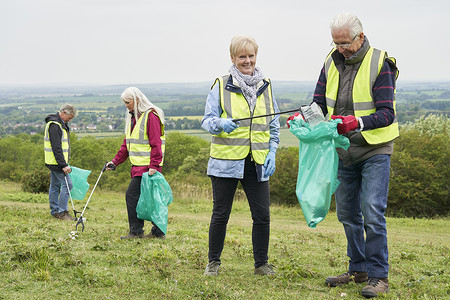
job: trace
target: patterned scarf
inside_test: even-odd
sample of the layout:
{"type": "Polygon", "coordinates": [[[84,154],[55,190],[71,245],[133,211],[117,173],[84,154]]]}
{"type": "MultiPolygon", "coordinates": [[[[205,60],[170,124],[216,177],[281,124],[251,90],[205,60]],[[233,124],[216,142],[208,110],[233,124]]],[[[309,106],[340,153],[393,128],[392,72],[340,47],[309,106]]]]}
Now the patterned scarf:
{"type": "Polygon", "coordinates": [[[253,112],[256,102],[257,84],[265,78],[261,70],[256,66],[253,72],[253,75],[245,75],[240,72],[234,63],[230,68],[229,71],[231,75],[238,83],[242,91],[245,98],[250,106],[250,107],[253,112]]]}

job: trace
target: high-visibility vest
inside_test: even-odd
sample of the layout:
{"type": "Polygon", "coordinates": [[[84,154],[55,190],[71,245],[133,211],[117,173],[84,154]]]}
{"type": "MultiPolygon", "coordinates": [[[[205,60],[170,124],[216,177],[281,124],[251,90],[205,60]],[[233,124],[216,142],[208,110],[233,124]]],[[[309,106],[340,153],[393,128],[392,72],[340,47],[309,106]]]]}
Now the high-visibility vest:
{"type": "MultiPolygon", "coordinates": [[[[354,112],[356,117],[368,116],[376,111],[375,104],[373,100],[372,89],[376,79],[379,74],[384,63],[385,59],[390,59],[395,65],[395,58],[388,57],[386,52],[370,47],[361,64],[354,80],[352,94],[354,112]]],[[[335,49],[327,56],[325,63],[325,74],[327,78],[326,93],[326,100],[329,118],[333,115],[339,87],[339,73],[331,56],[335,49]]],[[[396,117],[394,122],[388,126],[360,132],[369,144],[378,144],[390,141],[399,136],[398,122],[396,117]]],[[[396,112],[396,108],[395,89],[393,103],[394,112],[396,112]]],[[[396,76],[398,76],[398,70],[396,76]]]]}
{"type": "Polygon", "coordinates": [[[69,161],[69,150],[70,146],[68,134],[67,130],[63,128],[61,124],[59,122],[53,121],[49,121],[46,125],[45,129],[44,140],[45,163],[49,165],[58,165],[58,164],[54,155],[53,152],[49,136],[49,127],[52,123],[57,125],[61,128],[62,134],[61,141],[61,145],[64,157],[65,160],[68,165],[69,161]]]}
{"type": "MultiPolygon", "coordinates": [[[[128,126],[126,137],[126,143],[130,161],[132,165],[139,166],[149,166],[150,164],[151,149],[147,132],[147,126],[148,114],[151,112],[160,118],[155,111],[151,110],[141,115],[139,119],[134,127],[132,131],[131,130],[132,125],[128,126]]],[[[164,159],[165,143],[164,126],[161,122],[161,136],[160,136],[162,143],[161,148],[163,157],[164,159]]],[[[163,166],[163,158],[159,165],[159,166],[163,166]]]]}
{"type": "MultiPolygon", "coordinates": [[[[269,151],[270,129],[270,122],[274,116],[269,116],[253,119],[240,121],[239,127],[229,134],[223,131],[220,134],[212,136],[210,155],[213,158],[228,160],[238,160],[243,159],[248,155],[250,151],[255,162],[259,164],[264,164],[265,159],[269,151]]],[[[216,79],[215,84],[219,82],[220,98],[220,103],[222,110],[221,118],[232,118],[234,119],[274,113],[271,84],[268,78],[265,83],[264,91],[257,97],[254,109],[251,111],[248,103],[244,96],[240,93],[234,93],[227,89],[227,85],[230,75],[227,75],[216,79]]]]}

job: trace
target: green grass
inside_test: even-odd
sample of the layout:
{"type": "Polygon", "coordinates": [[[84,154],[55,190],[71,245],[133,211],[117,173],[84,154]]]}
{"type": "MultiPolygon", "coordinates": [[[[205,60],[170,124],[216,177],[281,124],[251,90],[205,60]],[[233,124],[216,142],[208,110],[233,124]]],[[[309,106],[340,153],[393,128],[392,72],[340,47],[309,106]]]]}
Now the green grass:
{"type": "MultiPolygon", "coordinates": [[[[348,266],[344,231],[333,212],[313,230],[307,227],[299,207],[271,206],[272,220],[269,259],[276,267],[277,276],[271,278],[252,275],[253,266],[250,213],[246,201],[235,201],[222,257],[222,272],[216,278],[204,277],[202,273],[207,262],[209,220],[212,206],[209,190],[201,191],[180,182],[173,183],[174,201],[169,207],[169,226],[166,240],[140,240],[122,241],[118,237],[127,233],[127,217],[123,194],[96,190],[85,213],[86,231],[73,234],[76,222],[62,221],[50,217],[46,195],[34,195],[21,192],[18,184],[0,181],[0,266],[0,299],[155,299],[361,299],[359,292],[362,286],[354,284],[337,288],[329,288],[324,285],[324,277],[344,272],[348,266]]],[[[388,237],[390,256],[390,293],[382,299],[444,299],[449,297],[449,254],[450,238],[448,230],[450,223],[448,219],[422,220],[388,218],[388,237]]],[[[76,201],[76,207],[79,211],[84,205],[85,201],[76,201]]],[[[147,221],[144,230],[151,227],[147,221]]]]}

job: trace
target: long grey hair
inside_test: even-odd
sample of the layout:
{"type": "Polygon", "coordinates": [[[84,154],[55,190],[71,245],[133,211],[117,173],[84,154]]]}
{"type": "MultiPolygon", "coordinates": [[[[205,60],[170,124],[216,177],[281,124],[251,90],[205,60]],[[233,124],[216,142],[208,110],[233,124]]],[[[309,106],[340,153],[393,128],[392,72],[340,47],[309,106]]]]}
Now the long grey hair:
{"type": "MultiPolygon", "coordinates": [[[[165,122],[164,113],[162,109],[150,102],[146,96],[136,87],[127,87],[121,95],[121,98],[124,103],[128,103],[133,100],[134,104],[134,114],[137,121],[141,115],[151,109],[154,109],[159,117],[160,121],[164,126],[165,122]]],[[[126,118],[126,123],[125,132],[127,132],[127,128],[131,123],[131,116],[127,111],[126,118]]]]}

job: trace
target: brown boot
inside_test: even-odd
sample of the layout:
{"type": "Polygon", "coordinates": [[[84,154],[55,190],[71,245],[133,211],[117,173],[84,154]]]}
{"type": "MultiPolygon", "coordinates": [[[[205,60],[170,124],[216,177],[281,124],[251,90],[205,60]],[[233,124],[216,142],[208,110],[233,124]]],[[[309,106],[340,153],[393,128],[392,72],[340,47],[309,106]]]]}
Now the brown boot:
{"type": "Polygon", "coordinates": [[[386,278],[369,278],[367,285],[363,287],[361,294],[365,297],[368,298],[377,297],[378,294],[383,293],[387,293],[389,290],[389,286],[388,279],[386,278]]]}
{"type": "Polygon", "coordinates": [[[70,211],[65,211],[62,213],[66,216],[68,216],[70,220],[75,221],[78,219],[72,217],[69,212],[70,211]]]}
{"type": "Polygon", "coordinates": [[[60,215],[59,219],[69,221],[74,221],[74,220],[70,215],[68,212],[69,211],[65,211],[59,214],[60,215]]]}
{"type": "Polygon", "coordinates": [[[51,215],[54,216],[52,217],[59,219],[61,219],[62,215],[62,213],[55,213],[51,215]]]}
{"type": "Polygon", "coordinates": [[[367,281],[368,277],[366,272],[358,272],[354,271],[354,272],[349,271],[347,272],[342,274],[334,277],[327,277],[325,282],[328,286],[333,287],[340,286],[346,284],[347,284],[352,281],[356,283],[362,283],[367,281]]]}

